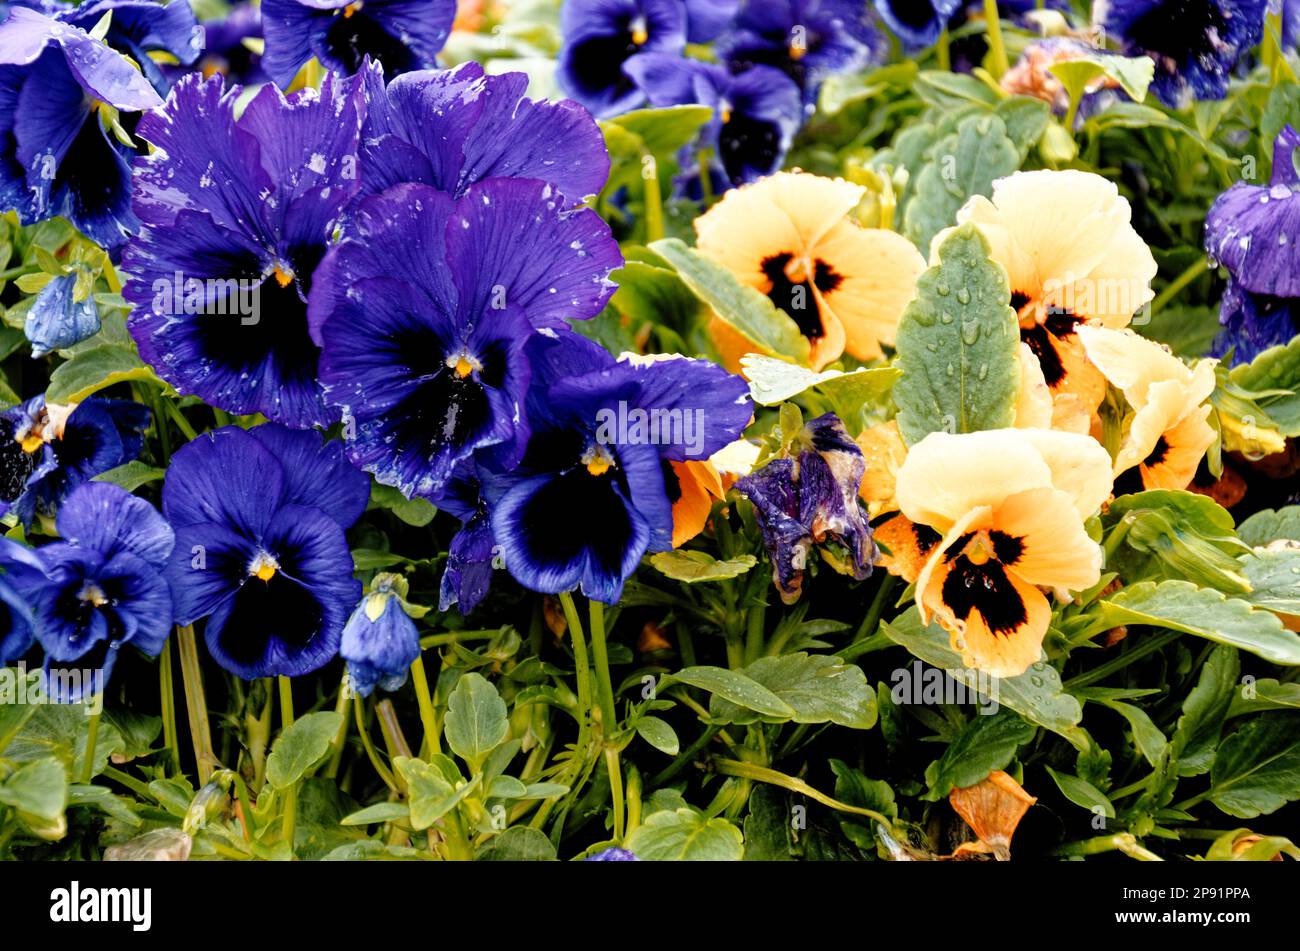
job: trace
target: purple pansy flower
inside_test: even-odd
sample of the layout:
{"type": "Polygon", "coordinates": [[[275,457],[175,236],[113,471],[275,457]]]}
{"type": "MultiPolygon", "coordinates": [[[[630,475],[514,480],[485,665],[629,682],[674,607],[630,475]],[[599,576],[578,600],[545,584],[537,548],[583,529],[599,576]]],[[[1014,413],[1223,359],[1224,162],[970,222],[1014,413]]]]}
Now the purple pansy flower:
{"type": "Polygon", "coordinates": [[[37,513],[53,515],[70,491],[93,477],[136,458],[143,447],[143,434],[150,422],[149,410],[136,402],[92,397],[72,406],[47,406],[42,395],[0,412],[0,514],[11,511],[27,526],[37,513]]]}
{"type": "Polygon", "coordinates": [[[803,91],[806,105],[814,102],[821,82],[826,76],[862,69],[879,58],[884,49],[884,38],[872,22],[866,5],[848,0],[744,0],[732,31],[719,42],[720,52],[735,72],[759,65],[775,67],[791,78],[803,91]]]}
{"type": "Polygon", "coordinates": [[[225,17],[202,24],[204,32],[204,50],[196,66],[204,76],[220,74],[230,83],[252,85],[267,81],[267,77],[262,67],[262,56],[247,45],[244,40],[259,40],[263,38],[261,7],[252,3],[239,3],[232,7],[225,17]]]}
{"type": "Polygon", "coordinates": [[[149,503],[110,483],[87,483],[72,491],[59,513],[56,525],[63,540],[40,548],[37,552],[46,576],[24,586],[32,605],[35,635],[45,652],[45,676],[59,702],[74,702],[101,689],[109,677],[120,649],[129,643],[150,657],[159,654],[172,623],[172,595],[163,573],[174,544],[173,530],[149,503]],[[52,675],[65,666],[99,671],[97,682],[52,675]]]}
{"type": "Polygon", "coordinates": [[[173,56],[183,66],[193,65],[203,50],[204,32],[197,22],[188,0],[171,0],[165,3],[154,0],[92,0],[78,5],[61,8],[59,18],[89,32],[107,15],[111,14],[104,43],[133,61],[160,96],[165,96],[170,88],[170,82],[162,68],[148,53],[164,53],[173,56]]]}
{"type": "Polygon", "coordinates": [[[462,615],[467,615],[484,599],[490,587],[496,553],[495,540],[492,533],[490,513],[472,465],[464,464],[460,469],[439,501],[439,508],[458,518],[463,524],[448,546],[448,556],[440,586],[439,610],[444,612],[455,604],[462,615]]]}
{"type": "Polygon", "coordinates": [[[828,413],[809,422],[795,442],[794,455],[777,457],[735,484],[752,502],[773,568],[773,580],[785,604],[793,603],[800,596],[804,572],[814,545],[822,546],[823,557],[838,571],[861,581],[870,575],[877,552],[866,517],[857,496],[866,465],[862,453],[836,415],[828,413]]]}
{"type": "Polygon", "coordinates": [[[561,13],[561,30],[564,37],[558,60],[558,81],[565,94],[583,105],[599,118],[607,118],[644,104],[645,94],[623,70],[624,63],[632,56],[645,52],[681,53],[687,39],[686,12],[681,0],[565,0],[561,13]]]}
{"type": "Polygon", "coordinates": [[[686,33],[688,42],[699,44],[711,42],[726,30],[732,24],[740,5],[740,0],[683,0],[686,22],[686,33]]]}
{"type": "Polygon", "coordinates": [[[15,209],[24,225],[60,215],[67,218],[88,237],[114,252],[138,225],[130,206],[130,161],[137,152],[108,129],[121,113],[136,113],[161,105],[161,100],[144,75],[126,59],[79,28],[24,7],[13,7],[0,25],[0,207],[15,209]]]}
{"type": "Polygon", "coordinates": [[[1288,342],[1300,329],[1300,176],[1295,163],[1296,148],[1300,146],[1300,134],[1288,124],[1278,136],[1274,146],[1272,174],[1268,186],[1237,182],[1215,200],[1206,218],[1205,247],[1211,259],[1229,270],[1229,283],[1222,300],[1219,320],[1225,328],[1216,339],[1212,354],[1222,356],[1232,349],[1234,363],[1250,361],[1266,348],[1288,342]]]}
{"type": "Polygon", "coordinates": [[[531,370],[523,349],[534,329],[567,327],[566,320],[595,316],[615,290],[608,276],[623,260],[606,224],[592,210],[567,210],[551,186],[533,179],[490,179],[474,185],[459,200],[423,185],[402,185],[360,203],[351,236],[332,250],[318,271],[311,309],[311,331],[322,347],[320,378],[327,402],[345,418],[351,462],[405,493],[438,499],[461,461],[487,450],[503,465],[518,459],[529,429],[523,401],[531,370]]]}
{"type": "Polygon", "coordinates": [[[212,656],[223,668],[245,679],[276,675],[297,676],[320,668],[338,652],[342,630],[361,593],[344,532],[365,510],[369,494],[367,478],[347,464],[340,442],[323,442],[319,433],[269,424],[246,430],[231,426],[212,431],[187,444],[174,455],[163,489],[163,510],[176,531],[177,545],[166,571],[175,597],[176,622],[188,625],[206,617],[205,639],[212,656]]]}
{"type": "Polygon", "coordinates": [[[963,5],[961,0],[874,0],[874,7],[881,18],[908,49],[920,49],[933,45],[956,11],[963,5]]]}
{"type": "Polygon", "coordinates": [[[698,103],[712,107],[714,115],[701,131],[700,142],[714,151],[729,185],[742,185],[778,170],[804,116],[800,89],[783,73],[770,66],[755,66],[735,76],[723,67],[671,54],[645,53],[630,58],[624,70],[644,89],[652,106],[698,103]]]}
{"type": "Polygon", "coordinates": [[[608,176],[609,159],[599,127],[585,108],[572,101],[536,101],[523,97],[529,80],[520,72],[487,76],[479,64],[470,62],[447,71],[422,71],[398,76],[385,87],[381,71],[372,68],[365,76],[368,112],[363,132],[360,194],[374,194],[401,182],[421,182],[459,198],[472,184],[487,178],[530,178],[548,182],[574,203],[599,191],[608,176]]]}
{"type": "Polygon", "coordinates": [[[0,537],[0,665],[6,665],[18,660],[29,650],[34,641],[35,620],[31,608],[31,589],[46,580],[46,567],[36,552],[10,539],[0,537]]]}
{"type": "Polygon", "coordinates": [[[635,853],[623,848],[615,847],[611,847],[586,857],[583,861],[640,861],[635,853]]]}
{"type": "Polygon", "coordinates": [[[326,251],[338,216],[357,189],[360,128],[364,113],[361,79],[342,80],[327,74],[321,87],[285,96],[272,86],[262,87],[236,120],[235,108],[243,87],[224,89],[221,77],[188,76],[175,86],[165,108],[143,118],[137,133],[155,146],[155,152],[135,166],[134,207],[143,227],[123,252],[127,299],[134,305],[128,324],[143,359],[179,391],[196,394],[212,405],[236,414],[261,413],[273,421],[300,428],[333,423],[338,417],[323,404],[316,381],[319,352],[307,329],[307,301],[314,270],[326,251]]]}
{"type": "Polygon", "coordinates": [[[1099,0],[1093,11],[1093,19],[1122,42],[1122,49],[1128,56],[1146,55],[1154,59],[1156,72],[1150,90],[1170,108],[1181,108],[1194,99],[1221,99],[1227,94],[1229,73],[1243,54],[1257,45],[1262,36],[1266,0],[1099,0]]]}
{"type": "Polygon", "coordinates": [[[369,695],[377,685],[387,691],[397,690],[405,681],[408,669],[420,655],[419,633],[403,604],[407,582],[399,575],[383,573],[376,575],[369,592],[356,607],[343,630],[339,654],[347,663],[351,682],[357,693],[364,697],[369,695]]]}
{"type": "Polygon", "coordinates": [[[32,347],[32,357],[39,357],[51,351],[68,347],[92,336],[100,330],[101,322],[93,295],[89,294],[81,302],[75,299],[77,273],[56,276],[41,289],[33,300],[24,321],[24,332],[32,347]]]}
{"type": "Polygon", "coordinates": [[[704,459],[739,436],[753,414],[745,382],[713,363],[677,357],[616,360],[598,346],[570,332],[533,337],[529,355],[534,371],[526,408],[532,435],[518,466],[484,473],[484,490],[489,502],[493,533],[506,569],[527,589],[553,594],[580,588],[589,598],[615,604],[626,580],[645,553],[671,549],[673,519],[663,471],[671,460],[704,459]]]}
{"type": "Polygon", "coordinates": [[[261,7],[266,44],[262,67],[280,87],[288,87],[301,67],[314,56],[330,69],[350,75],[360,70],[367,57],[383,66],[389,75],[436,66],[436,57],[451,31],[456,11],[456,0],[263,0],[261,7]]]}

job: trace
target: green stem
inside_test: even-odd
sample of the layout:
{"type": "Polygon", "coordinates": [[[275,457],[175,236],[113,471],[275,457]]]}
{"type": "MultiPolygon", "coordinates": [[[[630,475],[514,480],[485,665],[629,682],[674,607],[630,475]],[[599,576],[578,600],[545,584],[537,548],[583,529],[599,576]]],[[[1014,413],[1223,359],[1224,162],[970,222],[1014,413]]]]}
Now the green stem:
{"type": "Polygon", "coordinates": [[[156,801],[156,798],[147,785],[115,767],[108,765],[103,772],[103,776],[111,779],[131,790],[140,798],[156,801]]]}
{"type": "Polygon", "coordinates": [[[606,746],[604,750],[604,757],[611,789],[611,799],[613,818],[613,836],[615,840],[621,842],[625,836],[626,820],[622,772],[620,762],[619,752],[614,746],[606,746]]]}
{"type": "Polygon", "coordinates": [[[440,751],[439,729],[422,655],[416,658],[410,669],[419,707],[420,716],[424,732],[424,746],[420,747],[422,751],[426,745],[432,754],[440,751]]]}
{"type": "Polygon", "coordinates": [[[200,785],[205,785],[210,778],[217,762],[212,743],[197,643],[192,625],[177,626],[177,641],[192,741],[200,785]]]}
{"type": "Polygon", "coordinates": [[[1091,684],[1133,663],[1137,660],[1159,650],[1180,635],[1175,632],[1166,632],[1162,634],[1145,637],[1140,643],[1121,655],[1093,669],[1064,682],[1063,687],[1067,689],[1073,689],[1091,684]]]}
{"type": "Polygon", "coordinates": [[[718,733],[721,728],[716,725],[710,725],[705,730],[688,748],[680,753],[669,766],[651,778],[648,786],[652,789],[660,788],[690,763],[718,733]]]}
{"type": "Polygon", "coordinates": [[[713,764],[715,771],[721,774],[758,781],[777,786],[808,797],[834,810],[865,816],[889,828],[891,824],[889,819],[876,811],[843,803],[817,790],[801,780],[769,768],[737,760],[725,759],[715,759],[713,764]]]}
{"type": "Polygon", "coordinates": [[[41,269],[35,265],[24,265],[0,271],[0,282],[7,281],[24,275],[38,272],[41,269]]]}
{"type": "Polygon", "coordinates": [[[629,763],[627,771],[627,812],[626,833],[630,834],[641,824],[642,804],[642,782],[640,773],[634,765],[629,763]]]}
{"type": "Polygon", "coordinates": [[[1010,67],[1003,41],[997,4],[997,0],[984,0],[984,9],[986,21],[987,39],[989,50],[989,70],[995,79],[1000,80],[1010,67]]]}
{"type": "Polygon", "coordinates": [[[341,681],[336,702],[335,712],[339,714],[341,719],[340,727],[331,745],[331,752],[322,778],[336,779],[340,766],[342,755],[345,747],[348,725],[347,709],[350,691],[348,674],[346,668],[341,681]]]}
{"type": "Polygon", "coordinates": [[[197,433],[193,427],[184,416],[176,402],[174,400],[164,399],[163,404],[178,427],[185,435],[188,441],[197,438],[197,433]]]}
{"type": "MultiPolygon", "coordinates": [[[[766,599],[749,608],[746,620],[746,632],[744,658],[746,665],[759,659],[763,655],[766,623],[766,599]]],[[[765,587],[768,580],[759,573],[755,573],[765,587]]]]}
{"type": "MultiPolygon", "coordinates": [[[[283,834],[292,855],[295,844],[297,792],[297,784],[293,783],[285,792],[283,816],[283,834]]],[[[280,674],[278,681],[282,723],[282,728],[285,732],[293,725],[294,719],[292,692],[292,680],[288,677],[280,674]]]]}
{"type": "Polygon", "coordinates": [[[872,601],[854,636],[854,642],[861,641],[876,632],[881,618],[889,600],[889,596],[895,585],[895,576],[887,573],[882,580],[872,601]]]}
{"type": "Polygon", "coordinates": [[[625,827],[625,808],[623,798],[623,783],[619,749],[615,740],[618,724],[613,687],[608,658],[604,612],[604,604],[597,600],[589,600],[589,620],[591,631],[592,651],[596,672],[596,687],[600,705],[604,743],[604,757],[611,789],[614,838],[619,841],[623,839],[625,827]]]}
{"type": "Polygon", "coordinates": [[[420,645],[422,651],[431,647],[458,643],[463,641],[490,640],[500,634],[500,629],[492,629],[488,630],[448,632],[440,634],[431,635],[421,638],[420,645]]]}
{"type": "Polygon", "coordinates": [[[590,729],[592,705],[590,670],[585,636],[571,593],[563,592],[559,597],[569,630],[575,663],[577,681],[579,732],[575,753],[585,759],[590,742],[590,729]]]}
{"type": "Polygon", "coordinates": [[[1208,258],[1202,256],[1175,278],[1155,297],[1150,306],[1150,313],[1154,314],[1180,292],[1208,269],[1208,258]]]}
{"type": "Polygon", "coordinates": [[[1145,861],[1163,861],[1160,857],[1141,846],[1135,836],[1130,833],[1124,832],[1066,844],[1056,850],[1054,854],[1066,856],[1085,856],[1101,854],[1112,851],[1120,851],[1134,858],[1145,861]]]}
{"type": "Polygon", "coordinates": [[[941,32],[936,47],[937,64],[939,69],[943,71],[951,71],[950,40],[948,29],[945,27],[941,32]]]}
{"type": "Polygon", "coordinates": [[[177,775],[181,774],[181,766],[175,705],[174,674],[172,663],[172,638],[168,637],[164,642],[159,659],[159,682],[161,706],[161,715],[165,745],[168,747],[173,773],[177,775]]]}
{"type": "Polygon", "coordinates": [[[378,754],[369,735],[365,725],[362,698],[358,695],[354,695],[354,715],[358,733],[367,756],[375,772],[394,794],[400,794],[400,788],[393,774],[385,767],[378,754]]]}
{"type": "Polygon", "coordinates": [[[89,724],[87,737],[84,752],[84,758],[80,782],[88,785],[94,777],[94,760],[102,713],[102,705],[103,701],[102,694],[99,698],[100,710],[91,716],[89,724]]]}
{"type": "Polygon", "coordinates": [[[151,397],[151,403],[154,425],[160,442],[161,460],[165,468],[170,458],[172,450],[171,443],[171,435],[167,425],[166,414],[163,409],[164,399],[160,391],[154,390],[151,397]]]}
{"type": "Polygon", "coordinates": [[[642,172],[644,195],[644,211],[647,243],[662,239],[665,233],[664,228],[662,203],[659,179],[657,172],[657,161],[651,153],[642,154],[642,172]]]}

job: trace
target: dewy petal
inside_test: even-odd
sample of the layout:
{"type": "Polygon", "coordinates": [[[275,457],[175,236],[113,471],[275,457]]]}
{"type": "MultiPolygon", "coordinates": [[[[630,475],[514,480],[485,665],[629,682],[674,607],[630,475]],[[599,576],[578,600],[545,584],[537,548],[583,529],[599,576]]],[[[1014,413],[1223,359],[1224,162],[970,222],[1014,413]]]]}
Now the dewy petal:
{"type": "Polygon", "coordinates": [[[369,480],[346,461],[342,443],[336,440],[323,440],[321,434],[315,431],[296,430],[274,424],[265,424],[248,429],[248,433],[279,459],[284,475],[284,504],[315,506],[345,529],[353,525],[365,510],[369,499],[369,480]]]}
{"type": "Polygon", "coordinates": [[[211,614],[236,594],[248,573],[248,565],[257,553],[257,544],[246,535],[225,525],[212,522],[200,522],[177,527],[176,542],[165,570],[174,598],[175,621],[179,624],[192,624],[211,614]]]}
{"type": "Polygon", "coordinates": [[[112,14],[105,42],[111,47],[130,57],[161,96],[167,92],[169,84],[161,68],[148,54],[154,52],[170,54],[182,65],[192,65],[204,49],[204,36],[188,0],[177,0],[163,4],[148,0],[92,0],[65,14],[66,21],[87,30],[93,29],[107,12],[112,14]]]}
{"type": "Polygon", "coordinates": [[[170,632],[173,618],[173,598],[170,586],[156,566],[145,561],[129,551],[123,550],[114,555],[101,570],[98,577],[106,591],[112,591],[114,604],[110,610],[116,614],[123,633],[120,643],[128,643],[148,656],[156,656],[161,650],[170,632]]]}
{"type": "Polygon", "coordinates": [[[69,347],[97,333],[102,326],[93,295],[80,302],[75,301],[73,294],[77,279],[76,273],[55,277],[37,294],[28,311],[24,323],[24,333],[32,345],[32,357],[40,357],[51,351],[69,347]]]}
{"type": "Polygon", "coordinates": [[[874,7],[881,18],[909,49],[919,49],[932,45],[960,5],[960,0],[875,0],[874,7]]]}
{"type": "Polygon", "coordinates": [[[261,536],[286,497],[288,479],[280,462],[258,439],[237,426],[227,426],[201,435],[178,450],[172,458],[163,489],[163,512],[174,528],[209,522],[234,526],[253,539],[261,536]]]}
{"type": "Polygon", "coordinates": [[[1080,592],[1096,584],[1100,577],[1101,549],[1088,535],[1071,496],[1057,489],[1034,489],[1011,496],[993,511],[993,521],[998,531],[1017,539],[1022,547],[1019,557],[1004,566],[1020,578],[1034,585],[1080,592]]]}
{"type": "Polygon", "coordinates": [[[1100,369],[1110,383],[1122,391],[1127,401],[1136,409],[1140,409],[1150,400],[1149,391],[1153,383],[1169,380],[1185,385],[1190,383],[1193,373],[1178,357],[1157,342],[1146,339],[1129,330],[1118,331],[1099,327],[1082,326],[1076,330],[1082,341],[1089,360],[1100,369]]]}
{"type": "Polygon", "coordinates": [[[56,524],[60,535],[66,540],[81,547],[96,549],[108,559],[122,551],[127,551],[161,570],[173,548],[174,535],[171,527],[148,502],[111,483],[89,482],[81,485],[71,492],[58,513],[56,524]]]}
{"type": "Polygon", "coordinates": [[[1021,343],[1018,352],[1018,359],[1020,370],[1020,383],[1016,404],[1014,425],[1018,428],[1052,428],[1054,412],[1053,394],[1047,384],[1040,365],[1027,344],[1021,343]]]}
{"type": "Polygon", "coordinates": [[[411,664],[420,656],[419,635],[414,623],[404,610],[398,597],[390,592],[373,592],[364,598],[353,612],[342,632],[339,654],[348,664],[352,682],[360,696],[368,696],[375,686],[404,677],[411,664]]]}
{"type": "Polygon", "coordinates": [[[912,447],[898,472],[896,490],[899,507],[911,520],[927,524],[946,533],[957,520],[976,507],[997,505],[1007,497],[1020,491],[1052,485],[1052,470],[1023,430],[1004,429],[953,435],[934,431],[912,447]]]}
{"type": "Polygon", "coordinates": [[[1277,184],[1266,187],[1238,182],[1217,197],[1207,214],[1205,226],[1205,248],[1209,255],[1228,269],[1237,283],[1251,293],[1286,298],[1300,297],[1300,196],[1291,185],[1277,184]]]}

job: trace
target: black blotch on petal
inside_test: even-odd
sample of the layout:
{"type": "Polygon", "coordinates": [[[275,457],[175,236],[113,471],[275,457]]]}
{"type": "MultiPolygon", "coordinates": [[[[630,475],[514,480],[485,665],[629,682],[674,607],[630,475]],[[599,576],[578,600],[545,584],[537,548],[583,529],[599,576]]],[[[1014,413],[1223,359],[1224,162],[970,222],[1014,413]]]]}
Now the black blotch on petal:
{"type": "Polygon", "coordinates": [[[275,640],[292,649],[304,649],[318,633],[324,616],[322,607],[314,595],[298,582],[277,571],[268,582],[250,576],[236,594],[234,606],[221,632],[221,646],[229,657],[240,665],[249,666],[259,663],[266,657],[270,643],[275,640]]]}
{"type": "Polygon", "coordinates": [[[387,32],[376,20],[359,11],[350,16],[337,15],[325,34],[325,46],[329,54],[345,66],[347,72],[354,73],[360,68],[366,56],[381,63],[388,76],[414,68],[416,64],[410,50],[396,37],[387,32]]]}
{"type": "Polygon", "coordinates": [[[942,586],[942,599],[958,619],[965,621],[973,611],[978,611],[991,631],[996,634],[1008,635],[1027,622],[1027,609],[1001,564],[993,559],[976,566],[964,555],[959,555],[953,561],[942,586]]]}

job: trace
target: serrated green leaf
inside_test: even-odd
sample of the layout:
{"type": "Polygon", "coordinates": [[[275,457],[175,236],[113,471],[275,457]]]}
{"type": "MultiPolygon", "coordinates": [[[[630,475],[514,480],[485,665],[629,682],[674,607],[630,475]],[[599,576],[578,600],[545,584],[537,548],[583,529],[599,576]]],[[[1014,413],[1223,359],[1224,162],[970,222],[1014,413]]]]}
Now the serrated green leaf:
{"type": "Polygon", "coordinates": [[[671,679],[709,691],[737,705],[764,715],[785,719],[793,719],[796,713],[793,708],[770,690],[742,673],[714,666],[696,666],[685,668],[672,674],[671,679]]]}
{"type": "Polygon", "coordinates": [[[308,771],[324,759],[342,723],[342,715],[333,711],[321,711],[308,714],[296,720],[282,732],[273,745],[266,764],[266,779],[277,789],[286,789],[298,782],[308,771]]]}
{"type": "Polygon", "coordinates": [[[1270,509],[1259,511],[1243,521],[1237,528],[1237,534],[1244,543],[1253,547],[1262,547],[1276,540],[1300,541],[1300,505],[1291,505],[1276,510],[1270,509]]]}
{"type": "Polygon", "coordinates": [[[1252,361],[1233,367],[1228,376],[1232,383],[1250,392],[1271,394],[1256,401],[1284,437],[1300,436],[1300,335],[1285,344],[1272,347],[1257,355],[1252,361]]]}
{"type": "Polygon", "coordinates": [[[1132,731],[1137,750],[1150,765],[1155,766],[1164,753],[1168,742],[1164,735],[1143,709],[1134,705],[1114,700],[1102,700],[1103,704],[1121,714],[1127,721],[1132,731]]]}
{"type": "Polygon", "coordinates": [[[444,730],[449,747],[476,771],[487,755],[508,737],[509,725],[506,705],[493,685],[479,674],[471,672],[461,676],[449,699],[444,730]]]}
{"type": "Polygon", "coordinates": [[[1100,614],[1110,626],[1145,624],[1190,634],[1242,649],[1276,663],[1291,666],[1300,665],[1300,636],[1284,628],[1280,620],[1269,612],[1255,608],[1247,601],[1227,597],[1212,589],[1199,587],[1187,581],[1168,580],[1157,583],[1144,582],[1122,589],[1099,603],[1100,614]]]}
{"type": "MultiPolygon", "coordinates": [[[[764,657],[744,668],[743,674],[770,690],[794,711],[793,717],[774,717],[778,722],[790,719],[798,723],[833,723],[855,729],[868,729],[875,724],[877,715],[875,692],[859,666],[844,663],[838,657],[800,652],[776,657],[764,657]]],[[[745,724],[759,720],[758,714],[715,694],[710,704],[710,716],[717,721],[745,724]]]]}
{"type": "Polygon", "coordinates": [[[1253,818],[1259,815],[1272,813],[1287,803],[1300,799],[1300,714],[1263,714],[1249,722],[1223,740],[1211,771],[1210,800],[1224,812],[1240,818],[1253,818]]]}
{"type": "Polygon", "coordinates": [[[984,780],[993,771],[1005,769],[1014,757],[1018,748],[1032,739],[1036,728],[1013,713],[1003,711],[994,715],[973,717],[940,757],[928,766],[924,775],[929,790],[923,798],[933,801],[945,798],[952,789],[972,786],[984,780]]]}
{"type": "Polygon", "coordinates": [[[657,553],[650,556],[649,561],[656,569],[669,578],[685,583],[713,582],[738,577],[747,573],[758,563],[753,555],[745,554],[729,560],[717,560],[706,552],[686,549],[675,549],[670,551],[657,553]]]}
{"type": "Polygon", "coordinates": [[[458,790],[449,782],[439,768],[416,758],[394,757],[393,763],[406,785],[412,827],[418,832],[426,829],[449,812],[475,788],[476,783],[465,783],[458,790]]]}
{"type": "Polygon", "coordinates": [[[964,433],[1010,426],[1014,421],[1019,378],[1019,333],[1004,270],[988,258],[988,243],[973,225],[966,224],[947,236],[939,250],[939,263],[927,270],[918,281],[917,294],[904,312],[897,333],[897,365],[903,372],[892,389],[898,411],[897,421],[905,442],[913,444],[932,432],[964,433]]]}
{"type": "Polygon", "coordinates": [[[739,829],[725,819],[719,818],[707,819],[694,809],[661,810],[651,815],[627,837],[625,845],[641,859],[647,861],[738,861],[743,858],[744,850],[743,837],[739,829]]]}
{"type": "Polygon", "coordinates": [[[99,391],[117,383],[129,381],[143,381],[163,385],[152,369],[143,363],[134,349],[116,344],[105,344],[78,353],[53,371],[46,394],[47,401],[53,403],[66,403],[79,402],[99,391]]]}
{"type": "Polygon", "coordinates": [[[1180,776],[1200,775],[1209,770],[1217,751],[1224,721],[1236,691],[1240,674],[1240,660],[1236,650],[1226,645],[1214,648],[1201,670],[1196,686],[1189,692],[1182,705],[1182,712],[1169,746],[1172,764],[1180,776]]]}
{"type": "Polygon", "coordinates": [[[631,136],[641,150],[657,155],[673,153],[694,140],[701,127],[710,120],[713,111],[711,107],[700,105],[678,105],[669,107],[636,109],[610,119],[602,120],[599,124],[609,140],[612,128],[631,136]]]}
{"type": "Polygon", "coordinates": [[[383,802],[361,809],[346,816],[339,821],[342,826],[358,826],[409,819],[409,806],[405,803],[395,803],[383,802]]]}
{"type": "Polygon", "coordinates": [[[68,775],[65,765],[56,758],[49,757],[21,765],[0,784],[0,803],[15,808],[20,812],[48,822],[55,821],[62,816],[68,800],[68,775]]]}
{"type": "Polygon", "coordinates": [[[515,826],[505,830],[501,835],[494,837],[478,849],[475,857],[477,861],[555,861],[557,857],[555,848],[546,835],[540,831],[526,826],[515,826]]]}
{"type": "Polygon", "coordinates": [[[1300,547],[1272,550],[1261,550],[1241,558],[1242,570],[1251,589],[1243,598],[1257,607],[1279,614],[1291,617],[1300,617],[1300,547]]]}

